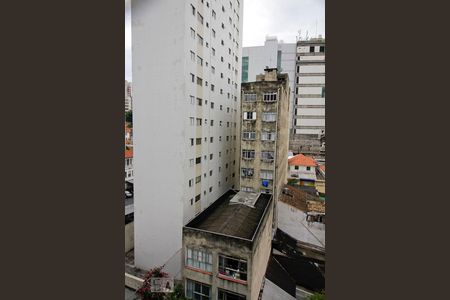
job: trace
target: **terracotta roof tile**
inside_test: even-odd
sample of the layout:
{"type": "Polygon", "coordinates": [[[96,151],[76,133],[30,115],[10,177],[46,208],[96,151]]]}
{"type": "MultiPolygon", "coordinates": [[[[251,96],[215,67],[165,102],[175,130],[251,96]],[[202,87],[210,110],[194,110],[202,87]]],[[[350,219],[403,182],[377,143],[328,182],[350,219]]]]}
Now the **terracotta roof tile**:
{"type": "Polygon", "coordinates": [[[133,156],[133,150],[131,149],[125,149],[125,158],[132,158],[133,156]]]}
{"type": "Polygon", "coordinates": [[[305,166],[316,167],[317,165],[316,161],[312,158],[304,155],[303,154],[299,154],[293,157],[288,160],[288,164],[291,166],[305,166]]]}

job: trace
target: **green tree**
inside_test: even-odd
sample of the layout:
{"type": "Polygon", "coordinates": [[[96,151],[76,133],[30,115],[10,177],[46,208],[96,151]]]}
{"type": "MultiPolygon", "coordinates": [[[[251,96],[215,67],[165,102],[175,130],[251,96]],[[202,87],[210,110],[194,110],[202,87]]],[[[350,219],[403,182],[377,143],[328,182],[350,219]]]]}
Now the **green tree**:
{"type": "Polygon", "coordinates": [[[133,119],[132,115],[133,115],[131,110],[126,112],[125,113],[125,121],[132,124],[133,123],[133,119]]]}
{"type": "Polygon", "coordinates": [[[322,292],[318,293],[314,293],[314,294],[308,297],[308,300],[325,300],[325,294],[323,290],[322,292]]]}

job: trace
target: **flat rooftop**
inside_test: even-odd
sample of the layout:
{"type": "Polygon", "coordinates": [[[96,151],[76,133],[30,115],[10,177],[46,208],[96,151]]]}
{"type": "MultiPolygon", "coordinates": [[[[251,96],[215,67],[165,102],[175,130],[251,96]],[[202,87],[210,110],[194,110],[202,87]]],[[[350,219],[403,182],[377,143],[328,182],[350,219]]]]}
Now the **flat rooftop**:
{"type": "Polygon", "coordinates": [[[257,194],[244,192],[240,191],[239,193],[233,190],[230,190],[185,226],[185,227],[203,230],[211,232],[245,239],[252,240],[272,196],[271,194],[257,194]]]}

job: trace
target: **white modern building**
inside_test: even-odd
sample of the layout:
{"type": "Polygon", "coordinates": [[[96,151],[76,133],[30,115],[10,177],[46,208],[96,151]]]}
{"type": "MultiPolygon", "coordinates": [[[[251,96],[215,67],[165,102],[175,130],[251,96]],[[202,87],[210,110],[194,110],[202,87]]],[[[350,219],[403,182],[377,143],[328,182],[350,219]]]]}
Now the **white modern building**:
{"type": "Polygon", "coordinates": [[[126,79],[125,82],[125,110],[126,112],[132,110],[132,101],[131,86],[131,82],[128,82],[126,79]]]}
{"type": "MultiPolygon", "coordinates": [[[[256,76],[264,72],[265,68],[277,68],[280,73],[287,73],[289,77],[289,82],[290,90],[294,92],[295,84],[296,52],[296,43],[284,43],[280,41],[274,36],[267,36],[263,46],[243,47],[242,50],[242,82],[252,82],[256,81],[256,76]]],[[[294,97],[293,92],[290,95],[289,115],[290,117],[289,128],[292,128],[294,97]]]]}
{"type": "Polygon", "coordinates": [[[182,227],[236,184],[238,178],[239,152],[239,132],[243,4],[236,0],[227,1],[221,0],[132,0],[132,43],[134,172],[135,266],[145,270],[162,264],[173,277],[181,278],[182,240],[182,227]]]}
{"type": "Polygon", "coordinates": [[[302,153],[315,154],[320,152],[321,143],[320,141],[321,135],[325,133],[325,40],[319,36],[318,38],[297,42],[297,58],[295,84],[294,126],[294,138],[297,143],[293,143],[291,136],[291,149],[302,153]]]}

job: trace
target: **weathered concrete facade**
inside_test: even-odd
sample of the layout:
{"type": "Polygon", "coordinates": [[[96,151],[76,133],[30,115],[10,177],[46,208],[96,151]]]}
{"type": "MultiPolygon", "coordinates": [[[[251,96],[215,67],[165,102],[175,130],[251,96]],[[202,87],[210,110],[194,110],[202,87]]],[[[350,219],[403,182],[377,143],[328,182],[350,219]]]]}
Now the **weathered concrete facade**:
{"type": "Polygon", "coordinates": [[[282,187],[287,181],[287,159],[289,135],[289,96],[290,92],[288,75],[278,73],[276,68],[265,70],[265,74],[257,75],[257,82],[242,83],[241,108],[242,115],[241,122],[241,149],[240,172],[240,189],[247,191],[270,193],[277,199],[282,187]],[[247,151],[253,151],[250,157],[247,151]],[[253,113],[250,120],[248,113],[253,113]],[[275,114],[273,118],[269,114],[275,114]]]}
{"type": "MultiPolygon", "coordinates": [[[[229,235],[214,231],[205,230],[203,226],[197,226],[195,219],[183,228],[183,259],[184,263],[183,276],[185,283],[185,288],[188,284],[188,280],[208,286],[210,291],[209,299],[219,299],[218,296],[219,291],[236,294],[242,297],[241,299],[258,299],[261,289],[267,265],[270,257],[271,249],[273,213],[274,205],[273,197],[268,195],[259,195],[259,197],[266,197],[266,200],[257,199],[264,202],[264,207],[252,208],[256,210],[260,209],[259,218],[253,219],[245,224],[254,228],[250,230],[253,233],[251,238],[244,238],[242,234],[229,235]],[[220,265],[219,258],[224,256],[239,259],[246,262],[246,280],[240,280],[224,275],[220,270],[220,265]],[[212,256],[211,261],[212,266],[209,270],[191,267],[187,261],[187,253],[188,249],[195,249],[200,250],[212,256]]],[[[206,210],[198,218],[204,218],[204,214],[211,214],[206,210]]],[[[221,229],[228,226],[225,224],[221,224],[221,229]]],[[[234,218],[239,218],[243,215],[237,214],[234,218]]],[[[226,205],[244,205],[242,204],[232,204],[226,203],[226,205]]],[[[211,206],[211,210],[216,209],[211,206]]],[[[242,219],[237,222],[246,220],[242,219]]]]}

